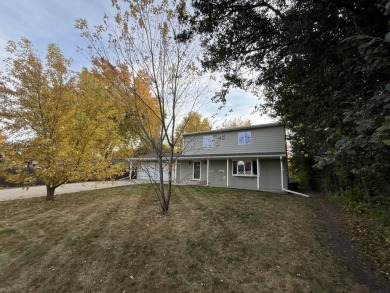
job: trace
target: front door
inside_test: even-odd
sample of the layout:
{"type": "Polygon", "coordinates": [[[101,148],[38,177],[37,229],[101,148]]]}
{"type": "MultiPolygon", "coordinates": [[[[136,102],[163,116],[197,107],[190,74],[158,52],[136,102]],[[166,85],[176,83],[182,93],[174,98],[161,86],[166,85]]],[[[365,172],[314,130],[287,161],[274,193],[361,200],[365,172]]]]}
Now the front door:
{"type": "Polygon", "coordinates": [[[201,162],[197,161],[199,162],[194,161],[193,168],[193,179],[196,180],[200,180],[201,174],[201,162]]]}

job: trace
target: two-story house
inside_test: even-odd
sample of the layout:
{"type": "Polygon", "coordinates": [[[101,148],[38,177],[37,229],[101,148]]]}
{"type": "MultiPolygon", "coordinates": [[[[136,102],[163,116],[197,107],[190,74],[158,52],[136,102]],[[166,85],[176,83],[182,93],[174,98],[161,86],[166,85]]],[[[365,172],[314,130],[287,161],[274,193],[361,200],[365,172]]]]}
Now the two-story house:
{"type": "MultiPolygon", "coordinates": [[[[253,126],[183,134],[183,152],[176,157],[173,170],[173,177],[176,183],[195,184],[200,184],[223,187],[252,189],[276,192],[282,192],[287,188],[288,182],[287,175],[286,144],[285,129],[283,125],[277,124],[265,124],[253,126]]],[[[135,166],[135,161],[138,165],[137,172],[137,179],[158,179],[157,160],[152,156],[141,158],[134,158],[130,159],[131,166],[135,166]]],[[[167,168],[164,172],[164,180],[168,179],[167,168]]]]}

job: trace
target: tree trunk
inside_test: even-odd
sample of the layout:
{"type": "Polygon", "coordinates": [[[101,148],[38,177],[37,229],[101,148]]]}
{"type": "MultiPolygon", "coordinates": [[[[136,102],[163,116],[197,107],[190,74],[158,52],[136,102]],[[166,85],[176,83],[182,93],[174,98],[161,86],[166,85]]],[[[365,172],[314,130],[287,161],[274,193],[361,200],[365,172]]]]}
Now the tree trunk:
{"type": "Polygon", "coordinates": [[[371,207],[372,205],[372,198],[373,192],[371,184],[366,182],[366,180],[362,175],[361,179],[365,192],[365,199],[369,206],[371,207]]]}
{"type": "Polygon", "coordinates": [[[172,146],[170,151],[170,155],[168,169],[168,179],[167,202],[167,208],[169,208],[170,201],[172,193],[172,178],[173,160],[173,154],[174,146],[172,146]]]}
{"type": "Polygon", "coordinates": [[[169,205],[168,205],[166,200],[164,183],[163,176],[163,159],[161,155],[159,158],[159,180],[160,198],[161,196],[160,200],[163,214],[165,215],[168,213],[169,205]]]}
{"type": "Polygon", "coordinates": [[[57,188],[53,187],[49,186],[51,185],[46,185],[47,194],[46,197],[46,201],[54,201],[54,197],[55,189],[57,188]]]}

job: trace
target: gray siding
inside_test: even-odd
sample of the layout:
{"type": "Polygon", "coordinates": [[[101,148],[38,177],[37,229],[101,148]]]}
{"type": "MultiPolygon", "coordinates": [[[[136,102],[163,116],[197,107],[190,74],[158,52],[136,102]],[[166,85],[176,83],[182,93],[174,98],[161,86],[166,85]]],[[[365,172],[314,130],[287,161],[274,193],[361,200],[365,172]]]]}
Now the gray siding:
{"type": "MultiPolygon", "coordinates": [[[[281,168],[279,159],[265,159],[260,161],[260,189],[267,191],[276,191],[281,192],[281,168]]],[[[286,165],[283,161],[283,166],[284,188],[288,189],[287,188],[287,174],[286,165]]]]}
{"type": "Polygon", "coordinates": [[[253,128],[248,130],[226,131],[215,132],[202,134],[186,135],[184,138],[184,142],[183,155],[190,155],[237,154],[260,153],[286,153],[285,136],[284,126],[270,126],[268,127],[253,128]],[[238,132],[251,131],[251,144],[238,145],[238,132]],[[209,135],[213,135],[213,147],[203,147],[203,137],[209,135]]]}
{"type": "Polygon", "coordinates": [[[227,174],[228,174],[226,170],[227,166],[226,160],[210,160],[209,163],[210,163],[209,170],[209,185],[212,186],[226,187],[226,183],[227,179],[226,178],[227,174]]]}
{"type": "MultiPolygon", "coordinates": [[[[176,179],[178,183],[182,183],[186,182],[191,181],[193,180],[193,165],[194,161],[190,160],[186,161],[184,160],[177,164],[178,171],[177,177],[176,179]]],[[[201,163],[201,176],[200,180],[194,180],[195,181],[206,181],[207,177],[207,167],[206,160],[194,160],[196,161],[200,161],[201,163]]]]}
{"type": "MultiPolygon", "coordinates": [[[[209,160],[209,166],[208,181],[210,186],[250,189],[257,189],[257,176],[237,176],[232,174],[232,160],[229,158],[229,170],[227,171],[227,159],[215,160],[209,160]],[[229,181],[227,187],[227,176],[229,181]]],[[[259,190],[275,192],[282,192],[281,183],[281,167],[279,158],[270,159],[266,158],[266,159],[263,158],[259,160],[258,172],[260,172],[259,185],[259,190]]],[[[179,164],[177,164],[177,183],[181,184],[185,183],[189,184],[199,182],[199,180],[193,181],[193,161],[188,161],[183,161],[179,164]]],[[[206,159],[201,162],[201,182],[206,183],[207,177],[207,170],[206,159]]],[[[287,172],[286,163],[284,159],[283,166],[283,170],[284,188],[287,188],[287,172]]]]}
{"type": "Polygon", "coordinates": [[[189,165],[187,161],[184,161],[179,164],[178,165],[178,169],[180,165],[180,175],[178,174],[179,177],[175,180],[177,180],[177,183],[183,183],[187,181],[192,180],[193,174],[193,168],[192,161],[189,165]]]}
{"type": "MultiPolygon", "coordinates": [[[[229,160],[229,169],[227,172],[227,164],[226,160],[210,160],[209,177],[209,185],[214,186],[227,187],[227,175],[229,178],[228,187],[248,189],[257,189],[257,176],[236,176],[232,174],[232,160],[229,160]]],[[[278,192],[282,192],[281,185],[281,169],[279,157],[278,159],[263,159],[259,160],[259,164],[258,171],[260,171],[259,186],[259,190],[278,192]]],[[[287,188],[287,171],[285,162],[284,160],[283,169],[284,188],[287,188]]],[[[202,180],[206,180],[206,176],[202,176],[202,180]]]]}
{"type": "Polygon", "coordinates": [[[257,177],[255,176],[247,177],[249,176],[233,176],[231,170],[229,173],[229,187],[241,188],[246,189],[257,189],[257,177]]]}

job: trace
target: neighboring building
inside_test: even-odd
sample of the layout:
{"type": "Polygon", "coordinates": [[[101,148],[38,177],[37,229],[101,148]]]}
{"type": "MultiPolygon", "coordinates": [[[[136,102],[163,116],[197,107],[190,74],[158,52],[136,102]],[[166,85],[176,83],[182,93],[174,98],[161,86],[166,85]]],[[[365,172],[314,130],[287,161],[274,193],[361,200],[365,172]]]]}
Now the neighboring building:
{"type": "MultiPolygon", "coordinates": [[[[285,128],[278,124],[264,124],[244,127],[183,134],[183,150],[175,159],[173,171],[173,177],[176,183],[195,184],[235,188],[253,189],[276,192],[282,192],[288,187],[285,128]]],[[[159,176],[157,159],[153,156],[129,159],[131,166],[138,165],[136,178],[141,179],[152,179],[158,181],[159,176]]],[[[168,168],[166,164],[163,176],[164,180],[168,178],[167,173],[168,168]]],[[[130,173],[135,169],[131,167],[130,173]]]]}

